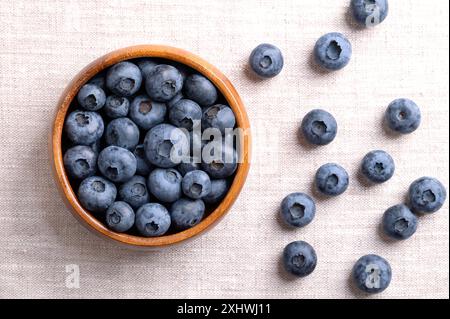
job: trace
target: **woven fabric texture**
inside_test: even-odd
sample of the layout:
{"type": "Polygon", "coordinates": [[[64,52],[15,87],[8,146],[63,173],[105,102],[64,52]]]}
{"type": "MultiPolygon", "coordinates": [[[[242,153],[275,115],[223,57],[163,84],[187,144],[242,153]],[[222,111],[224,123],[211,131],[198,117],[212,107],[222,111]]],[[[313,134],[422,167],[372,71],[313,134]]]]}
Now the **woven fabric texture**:
{"type": "Polygon", "coordinates": [[[380,219],[385,209],[404,200],[409,184],[422,175],[436,176],[449,188],[449,154],[449,2],[442,0],[419,1],[411,0],[391,0],[389,17],[380,25],[367,31],[354,26],[348,11],[349,1],[310,0],[144,1],[52,0],[12,1],[0,0],[0,178],[0,298],[55,298],[145,298],[180,297],[205,298],[364,298],[350,285],[350,272],[355,261],[364,254],[376,253],[389,260],[393,269],[393,280],[386,292],[370,298],[449,298],[449,220],[448,199],[439,213],[421,218],[417,233],[405,242],[389,242],[379,232],[380,219]],[[99,56],[121,47],[149,43],[173,45],[198,54],[222,70],[236,87],[246,105],[254,136],[252,167],[241,195],[226,218],[207,234],[184,245],[152,252],[131,251],[100,239],[83,228],[71,215],[61,200],[49,169],[48,138],[57,101],[64,88],[80,69],[99,56]],[[294,230],[282,226],[277,216],[281,200],[291,191],[311,192],[315,169],[327,162],[337,162],[348,170],[352,181],[346,194],[332,199],[317,198],[316,219],[305,228],[294,230]],[[353,56],[349,65],[339,72],[324,73],[312,64],[311,53],[315,42],[323,33],[342,31],[353,44],[353,56]],[[337,138],[327,147],[311,148],[296,138],[301,118],[312,108],[324,108],[334,114],[340,127],[337,138]],[[414,134],[397,137],[383,131],[382,116],[389,102],[398,97],[410,97],[422,108],[423,122],[414,134]],[[305,240],[315,247],[319,259],[315,273],[303,279],[293,280],[281,269],[280,258],[284,246],[294,240],[305,240]],[[372,149],[384,149],[394,157],[397,167],[394,177],[384,185],[368,187],[358,176],[358,167],[363,156],[372,149]],[[262,42],[277,44],[284,54],[285,66],[279,77],[262,81],[252,75],[246,63],[251,50],[262,42]],[[70,284],[73,264],[80,270],[79,288],[70,284]]]}

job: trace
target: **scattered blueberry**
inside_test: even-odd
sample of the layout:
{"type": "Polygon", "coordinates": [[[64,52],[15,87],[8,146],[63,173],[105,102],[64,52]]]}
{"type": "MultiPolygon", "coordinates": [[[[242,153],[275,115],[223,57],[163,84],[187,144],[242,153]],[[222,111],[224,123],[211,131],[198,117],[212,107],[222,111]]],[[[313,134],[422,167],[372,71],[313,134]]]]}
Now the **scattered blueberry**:
{"type": "Polygon", "coordinates": [[[91,212],[98,213],[106,211],[111,204],[116,200],[117,190],[114,184],[107,180],[101,177],[97,176],[92,176],[83,180],[80,185],[78,189],[78,198],[80,202],[83,207],[91,212]]]}
{"type": "Polygon", "coordinates": [[[391,178],[394,174],[395,168],[395,164],[393,159],[387,152],[380,150],[370,151],[363,159],[362,164],[362,174],[370,181],[374,183],[381,183],[385,182],[391,178]]]}
{"type": "Polygon", "coordinates": [[[362,257],[357,261],[353,268],[353,278],[357,287],[361,290],[368,293],[379,293],[385,290],[389,285],[391,281],[392,275],[392,271],[389,263],[385,259],[381,257],[376,255],[370,254],[362,257]]]}
{"type": "Polygon", "coordinates": [[[130,108],[129,112],[129,116],[141,129],[148,130],[157,125],[163,122],[166,114],[167,109],[165,104],[152,101],[148,96],[144,95],[140,95],[133,99],[130,108]]]}
{"type": "Polygon", "coordinates": [[[175,67],[168,65],[160,64],[162,65],[158,65],[151,70],[146,79],[145,85],[146,91],[152,100],[159,102],[167,102],[171,100],[177,93],[181,91],[183,84],[183,79],[181,74],[175,67]]]}
{"type": "Polygon", "coordinates": [[[409,204],[412,210],[417,213],[423,213],[427,214],[436,212],[442,207],[445,201],[447,196],[447,192],[443,184],[435,178],[429,177],[421,177],[412,183],[409,188],[409,204]]]}
{"type": "Polygon", "coordinates": [[[281,216],[284,222],[290,226],[299,227],[303,227],[309,224],[313,220],[315,216],[316,208],[314,200],[309,196],[303,193],[291,193],[282,200],[281,207],[281,216]]]}
{"type": "Polygon", "coordinates": [[[209,107],[203,111],[202,123],[203,129],[214,128],[218,129],[223,135],[226,131],[226,129],[233,129],[235,125],[235,117],[233,112],[229,106],[218,104],[213,106],[209,107]]]}
{"type": "Polygon", "coordinates": [[[125,232],[129,230],[133,226],[135,222],[135,214],[131,206],[125,202],[121,201],[117,201],[110,206],[106,212],[105,220],[108,227],[112,230],[118,232],[125,232]]]}
{"type": "Polygon", "coordinates": [[[135,175],[137,162],[135,156],[129,151],[127,149],[116,146],[108,146],[99,153],[98,160],[98,167],[103,176],[114,182],[125,182],[131,179],[135,175]]]}
{"type": "Polygon", "coordinates": [[[375,26],[379,24],[384,21],[388,14],[389,9],[388,4],[388,0],[351,0],[351,6],[352,12],[355,19],[359,24],[368,27],[375,26]]]}
{"type": "Polygon", "coordinates": [[[109,90],[113,93],[120,96],[130,96],[136,93],[140,89],[142,82],[142,75],[140,69],[134,64],[130,62],[124,61],[126,62],[121,62],[114,65],[108,70],[106,77],[106,85],[109,90]]]}
{"type": "Polygon", "coordinates": [[[403,134],[407,134],[411,133],[416,130],[419,126],[421,121],[421,113],[419,108],[412,100],[406,99],[397,99],[390,103],[387,109],[385,114],[385,118],[389,128],[394,131],[403,134]]]}
{"type": "Polygon", "coordinates": [[[284,63],[283,55],[280,50],[276,46],[269,44],[260,44],[253,50],[250,56],[250,65],[253,71],[258,75],[264,78],[270,78],[274,77],[280,73],[283,67],[284,63]]]}
{"type": "Polygon", "coordinates": [[[416,232],[418,219],[417,218],[406,205],[402,204],[397,205],[393,206],[386,210],[383,216],[382,223],[384,232],[389,236],[396,239],[406,239],[412,236],[416,232]]]}
{"type": "Polygon", "coordinates": [[[114,95],[111,95],[107,97],[105,105],[103,109],[104,113],[109,117],[115,119],[115,118],[126,117],[128,114],[130,105],[130,101],[127,98],[114,95]]]}
{"type": "Polygon", "coordinates": [[[315,45],[314,50],[314,54],[316,62],[322,67],[328,70],[338,70],[343,68],[349,63],[352,53],[352,46],[346,37],[340,33],[328,33],[319,38],[315,45]]]}
{"type": "Polygon", "coordinates": [[[144,147],[147,158],[151,164],[163,168],[168,168],[177,166],[189,152],[189,140],[182,130],[170,124],[159,124],[147,132],[144,142],[144,147]]]}
{"type": "Polygon", "coordinates": [[[337,164],[332,163],[328,163],[320,167],[316,173],[315,178],[315,183],[318,191],[325,195],[332,196],[336,196],[341,194],[345,192],[348,187],[349,183],[349,177],[347,171],[341,166],[337,164]]]}
{"type": "Polygon", "coordinates": [[[113,145],[128,149],[133,150],[139,142],[139,138],[140,134],[139,129],[134,122],[127,118],[123,117],[112,120],[107,126],[105,135],[106,145],[113,145]]]}
{"type": "Polygon", "coordinates": [[[200,170],[195,170],[190,172],[186,173],[182,180],[182,189],[184,194],[189,197],[193,199],[199,199],[204,197],[208,195],[211,191],[211,181],[208,175],[204,171],[200,170]]]}
{"type": "Polygon", "coordinates": [[[166,203],[170,203],[176,201],[181,197],[182,193],[181,182],[182,184],[182,177],[180,173],[176,170],[172,168],[166,169],[157,168],[152,171],[149,176],[147,182],[148,188],[153,195],[159,200],[166,203]]]}
{"type": "Polygon", "coordinates": [[[198,224],[202,219],[205,211],[205,207],[204,203],[201,199],[193,200],[194,199],[181,198],[172,204],[171,208],[170,213],[174,227],[178,230],[184,230],[192,227],[198,224]]]}
{"type": "Polygon", "coordinates": [[[304,277],[309,275],[315,270],[317,263],[317,256],[315,251],[311,245],[304,241],[294,241],[289,244],[284,248],[283,255],[283,260],[284,266],[286,271],[296,276],[300,277],[304,277]]]}
{"type": "Polygon", "coordinates": [[[64,166],[69,176],[76,179],[84,179],[95,174],[97,165],[97,154],[92,148],[88,146],[79,145],[71,148],[66,151],[64,155],[64,166]]]}
{"type": "Polygon", "coordinates": [[[144,145],[142,144],[138,144],[135,148],[133,153],[135,156],[137,162],[136,173],[136,174],[144,176],[146,176],[150,173],[151,169],[151,165],[148,161],[145,154],[144,145]]]}
{"type": "Polygon", "coordinates": [[[64,125],[64,129],[67,136],[74,144],[85,145],[89,145],[95,142],[100,139],[103,134],[104,130],[104,123],[100,115],[96,112],[76,110],[70,113],[66,119],[64,125]]]}
{"type": "Polygon", "coordinates": [[[182,99],[175,104],[170,108],[169,115],[169,119],[172,124],[180,128],[183,128],[190,131],[196,126],[200,125],[202,117],[202,109],[198,104],[193,101],[186,99],[182,99]]]}
{"type": "Polygon", "coordinates": [[[96,111],[100,109],[105,105],[106,97],[105,93],[99,86],[89,83],[82,86],[78,93],[77,98],[79,104],[83,108],[89,111],[96,111]]]}
{"type": "Polygon", "coordinates": [[[301,126],[301,132],[307,141],[312,144],[317,145],[327,145],[333,141],[337,134],[337,123],[333,115],[326,111],[321,109],[314,109],[306,114],[302,121],[301,126]]]}
{"type": "Polygon", "coordinates": [[[156,203],[149,203],[142,206],[137,210],[135,223],[136,227],[141,235],[148,237],[160,236],[166,233],[169,228],[171,224],[171,219],[169,213],[165,207],[160,204],[156,203]]]}
{"type": "Polygon", "coordinates": [[[217,90],[210,80],[201,75],[197,74],[191,74],[186,80],[184,86],[184,91],[187,98],[196,102],[200,105],[204,107],[210,106],[214,104],[217,100],[218,96],[217,90]]]}
{"type": "Polygon", "coordinates": [[[202,154],[202,168],[211,178],[218,179],[226,178],[232,175],[236,171],[237,167],[237,153],[232,147],[226,146],[220,142],[212,141],[207,144],[203,147],[202,154]]]}
{"type": "Polygon", "coordinates": [[[227,193],[229,189],[229,184],[226,179],[218,179],[214,180],[211,180],[211,190],[209,194],[202,198],[203,201],[207,204],[214,204],[218,203],[224,198],[227,193]]]}
{"type": "Polygon", "coordinates": [[[150,198],[149,192],[148,192],[146,184],[146,180],[143,176],[135,175],[128,181],[124,183],[120,186],[118,191],[119,199],[128,203],[132,208],[137,209],[143,205],[149,202],[150,198]]]}

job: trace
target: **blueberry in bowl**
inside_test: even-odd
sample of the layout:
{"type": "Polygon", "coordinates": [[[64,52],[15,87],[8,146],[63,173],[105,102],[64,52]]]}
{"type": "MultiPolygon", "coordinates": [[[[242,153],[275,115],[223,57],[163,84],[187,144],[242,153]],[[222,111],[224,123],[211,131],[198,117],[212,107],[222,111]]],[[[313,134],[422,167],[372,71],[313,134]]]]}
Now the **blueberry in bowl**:
{"type": "Polygon", "coordinates": [[[91,63],[76,76],[63,93],[59,101],[51,136],[52,165],[57,185],[69,209],[82,224],[98,235],[129,247],[142,248],[162,247],[182,242],[203,233],[217,223],[229,210],[241,191],[249,169],[251,138],[248,119],[242,101],[230,81],[214,66],[187,51],[166,46],[143,45],[116,50],[91,63]],[[229,145],[229,135],[233,136],[229,145]]]}

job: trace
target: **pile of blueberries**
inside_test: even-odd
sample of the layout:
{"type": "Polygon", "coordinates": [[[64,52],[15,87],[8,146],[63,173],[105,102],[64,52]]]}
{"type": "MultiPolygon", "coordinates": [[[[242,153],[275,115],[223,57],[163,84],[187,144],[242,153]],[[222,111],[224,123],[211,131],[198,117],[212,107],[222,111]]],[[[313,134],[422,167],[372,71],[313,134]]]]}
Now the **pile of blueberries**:
{"type": "Polygon", "coordinates": [[[235,144],[223,143],[223,135],[236,126],[236,120],[233,112],[211,81],[186,66],[165,60],[143,58],[118,63],[93,78],[80,89],[64,124],[64,166],[74,189],[78,189],[78,198],[81,205],[114,231],[149,237],[185,230],[198,224],[226,195],[238,165],[238,154],[235,144]],[[208,159],[201,155],[201,149],[209,149],[216,153],[208,159]],[[220,136],[208,139],[203,134],[208,130],[220,136]],[[194,150],[200,148],[200,158],[194,150]]]}
{"type": "MultiPolygon", "coordinates": [[[[381,224],[385,234],[394,240],[405,240],[416,232],[418,221],[417,215],[424,215],[434,213],[442,207],[446,199],[446,189],[437,179],[430,177],[421,177],[413,182],[409,188],[407,205],[399,204],[389,208],[383,214],[381,224]]],[[[388,261],[377,255],[370,254],[362,257],[356,262],[352,272],[354,281],[357,287],[366,293],[377,293],[387,289],[392,277],[392,271],[388,261]]],[[[333,71],[341,69],[349,63],[353,51],[350,43],[341,33],[330,33],[319,38],[314,49],[315,62],[326,70],[333,71]]],[[[306,114],[300,125],[299,136],[311,144],[319,146],[331,143],[337,135],[337,123],[333,115],[323,109],[315,109],[306,114]]],[[[400,98],[390,103],[385,113],[385,123],[387,128],[397,135],[413,133],[419,126],[421,121],[421,113],[417,104],[408,99],[400,98]]],[[[314,219],[316,208],[314,200],[306,194],[298,192],[290,194],[284,198],[281,204],[281,217],[286,224],[293,227],[304,227],[314,219]]],[[[317,255],[312,246],[305,241],[295,241],[285,247],[283,255],[284,266],[289,273],[301,277],[307,276],[313,272],[317,263],[317,255]]],[[[337,196],[345,192],[349,184],[349,175],[343,167],[335,163],[326,163],[316,171],[314,183],[318,193],[324,196],[337,196]]],[[[386,182],[394,175],[395,167],[394,159],[384,150],[374,150],[365,155],[361,164],[360,171],[369,184],[378,184],[386,182]]],[[[250,64],[255,73],[266,78],[274,77],[281,72],[283,65],[283,56],[278,48],[269,44],[262,44],[253,51],[250,58],[250,64]]],[[[351,0],[351,7],[355,20],[363,26],[373,26],[383,21],[388,13],[388,0],[351,0]]]]}

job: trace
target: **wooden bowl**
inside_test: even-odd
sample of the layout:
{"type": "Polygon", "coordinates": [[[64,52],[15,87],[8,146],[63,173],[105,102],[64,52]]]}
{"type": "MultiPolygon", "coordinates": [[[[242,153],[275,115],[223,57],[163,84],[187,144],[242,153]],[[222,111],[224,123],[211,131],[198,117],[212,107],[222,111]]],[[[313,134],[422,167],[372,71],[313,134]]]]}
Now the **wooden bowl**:
{"type": "Polygon", "coordinates": [[[87,66],[72,80],[63,93],[58,103],[56,114],[51,135],[51,147],[52,165],[57,185],[67,205],[78,220],[86,227],[102,237],[107,238],[130,247],[144,248],[163,247],[179,243],[203,233],[217,223],[227,213],[238,196],[245,182],[249,170],[251,141],[249,121],[242,101],[237,92],[229,80],[215,67],[199,57],[182,49],[159,45],[140,45],[124,48],[104,55],[87,66]],[[235,114],[237,127],[241,128],[245,134],[241,138],[241,160],[238,166],[234,179],[226,196],[218,206],[197,225],[189,229],[180,232],[159,237],[141,237],[112,231],[82,207],[76,196],[76,191],[72,188],[65,170],[63,162],[62,142],[63,126],[67,113],[72,102],[81,87],[96,74],[119,62],[142,57],[164,58],[184,64],[204,75],[213,83],[222,94],[235,114]]]}

